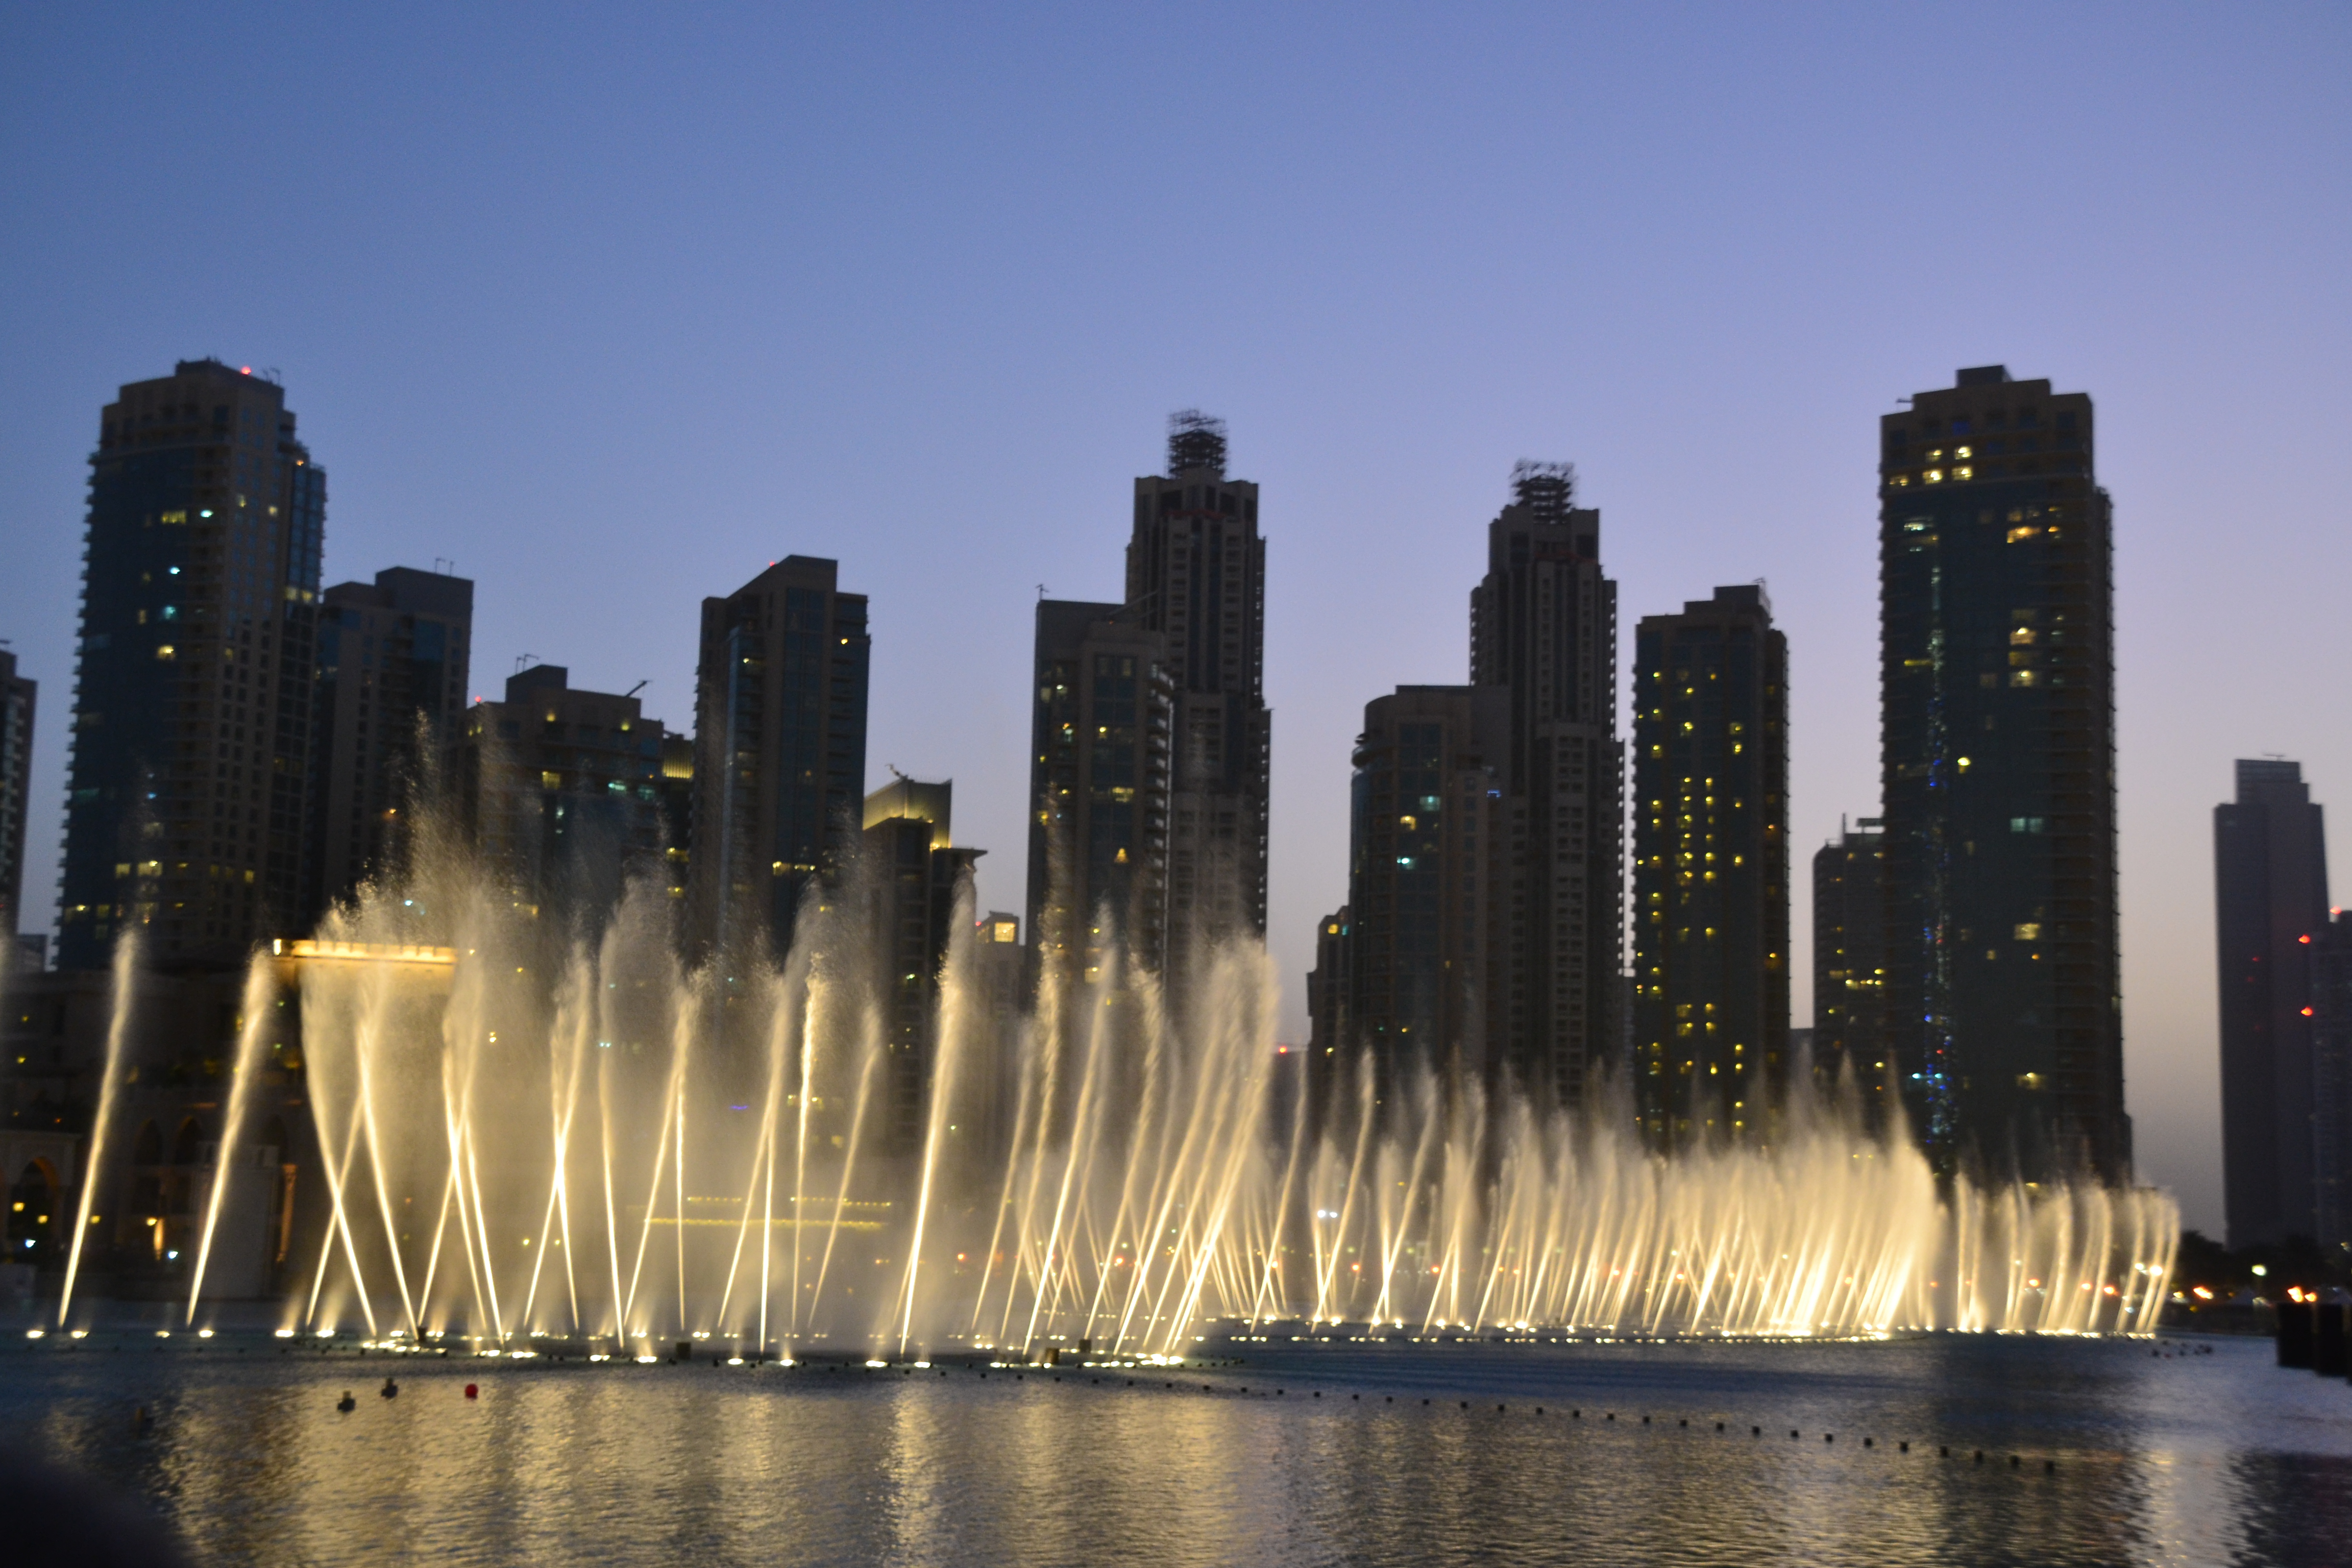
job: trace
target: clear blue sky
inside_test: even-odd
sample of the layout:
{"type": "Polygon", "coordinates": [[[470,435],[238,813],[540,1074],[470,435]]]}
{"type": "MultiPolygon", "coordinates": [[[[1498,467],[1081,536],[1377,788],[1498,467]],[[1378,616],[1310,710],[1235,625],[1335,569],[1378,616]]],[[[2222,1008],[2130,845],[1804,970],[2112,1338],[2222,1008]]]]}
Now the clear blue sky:
{"type": "Polygon", "coordinates": [[[871,769],[955,778],[959,838],[985,847],[983,898],[1020,908],[1031,602],[1118,595],[1131,476],[1159,466],[1165,415],[1196,405],[1230,421],[1234,471],[1263,484],[1275,759],[1273,936],[1297,1032],[1313,919],[1343,898],[1347,752],[1366,700],[1395,684],[1465,678],[1467,595],[1515,458],[1576,461],[1631,620],[1762,576],[1791,640],[1795,854],[1875,806],[1874,420],[1901,396],[1990,361],[2098,400],[2101,477],[2116,497],[2128,1088],[2144,1173],[2181,1194],[2193,1224],[2219,1222],[2209,814],[2238,754],[2299,757],[2349,834],[2345,461],[2352,13],[2339,5],[1233,6],[12,6],[0,22],[0,628],[43,686],[34,867],[52,864],[68,709],[85,459],[113,387],[202,353],[278,370],[330,482],[329,581],[448,556],[478,583],[475,686],[489,695],[526,651],[688,726],[698,604],[789,552],[835,556],[874,606],[871,769]]]}

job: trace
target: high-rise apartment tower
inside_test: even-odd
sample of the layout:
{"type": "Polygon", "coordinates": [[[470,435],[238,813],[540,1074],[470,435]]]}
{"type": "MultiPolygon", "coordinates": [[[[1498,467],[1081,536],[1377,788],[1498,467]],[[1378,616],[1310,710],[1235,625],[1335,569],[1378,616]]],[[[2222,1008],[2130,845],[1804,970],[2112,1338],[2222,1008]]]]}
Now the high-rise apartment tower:
{"type": "Polygon", "coordinates": [[[104,410],[90,479],[73,750],[69,764],[58,964],[67,969],[103,968],[117,934],[140,925],[150,962],[168,968],[241,963],[251,944],[294,923],[302,907],[302,863],[315,676],[313,636],[322,547],[326,478],[299,442],[278,384],[211,360],[181,362],[172,376],[127,384],[104,410]]]}
{"type": "Polygon", "coordinates": [[[37,682],[18,675],[16,654],[0,647],[0,974],[17,965],[15,938],[21,923],[21,900],[37,689],[37,682]]]}
{"type": "Polygon", "coordinates": [[[1168,956],[1171,727],[1177,699],[1161,634],[1141,627],[1124,606],[1105,603],[1040,600],[1035,612],[1027,919],[1039,965],[1058,979],[1097,980],[1115,946],[1157,973],[1168,956]]]}
{"type": "Polygon", "coordinates": [[[1884,841],[1880,818],[1864,818],[1815,852],[1812,863],[1813,978],[1813,1025],[1811,1040],[1814,1078],[1822,1087],[1832,1087],[1850,1074],[1857,1090],[1874,1105],[1890,1091],[1885,996],[1885,934],[1882,871],[1884,841]]]}
{"type": "Polygon", "coordinates": [[[1403,687],[1368,704],[1353,755],[1349,898],[1342,920],[1347,950],[1340,970],[1349,993],[1336,1012],[1390,1080],[1418,1067],[1435,1068],[1451,1080],[1494,1084],[1502,1062],[1499,1025],[1492,1002],[1506,984],[1507,948],[1495,901],[1508,875],[1506,854],[1509,809],[1503,785],[1508,740],[1508,693],[1487,686],[1403,687]]]}
{"type": "Polygon", "coordinates": [[[870,651],[866,595],[840,592],[833,560],[792,556],[773,564],[730,595],[704,600],[698,683],[690,924],[694,942],[707,951],[764,940],[779,953],[788,948],[801,898],[814,882],[834,882],[862,827],[870,651]]]}
{"type": "Polygon", "coordinates": [[[467,704],[473,584],[468,579],[395,566],[378,573],[373,584],[343,583],[326,589],[317,626],[318,706],[313,723],[314,750],[304,921],[306,926],[370,878],[396,863],[408,841],[408,822],[425,803],[420,793],[457,731],[467,704]]]}
{"type": "Polygon", "coordinates": [[[2085,1170],[2120,1180],[2130,1173],[2130,1126],[2124,1109],[2117,908],[2110,500],[2095,479],[2092,400],[1990,366],[1960,371],[1954,387],[1925,392],[1881,420],[1882,764],[1888,1017],[1897,1020],[1895,1060],[1918,1129],[1940,1169],[1970,1163],[2033,1178],[2085,1170]]]}
{"type": "Polygon", "coordinates": [[[1264,700],[1265,544],[1257,531],[1258,487],[1226,476],[1226,434],[1222,422],[1188,411],[1171,418],[1167,474],[1135,479],[1133,535],[1127,552],[1127,613],[1138,626],[1165,638],[1165,665],[1173,687],[1168,837],[1169,962],[1181,974],[1197,942],[1230,934],[1263,935],[1266,916],[1267,819],[1270,769],[1270,716],[1264,700]]]}
{"type": "Polygon", "coordinates": [[[1645,1134],[1661,1149],[1766,1135],[1787,1078],[1790,981],[1787,813],[1787,647],[1760,585],[1717,587],[1712,600],[1687,602],[1680,614],[1644,616],[1637,626],[1633,691],[1634,1098],[1645,1134]]]}
{"type": "Polygon", "coordinates": [[[2313,942],[2329,921],[2323,814],[2294,761],[2258,758],[2235,763],[2235,799],[2214,809],[2215,888],[2226,1224],[2231,1247],[2276,1244],[2291,1237],[2317,1235],[2314,1123],[2315,1106],[2313,942]]]}
{"type": "Polygon", "coordinates": [[[1489,526],[1489,569],[1472,595],[1471,682],[1507,691],[1505,859],[1509,880],[1497,916],[1507,984],[1486,1002],[1490,1018],[1498,1014],[1504,1068],[1538,1099],[1579,1104],[1595,1074],[1618,1067],[1622,1055],[1623,755],[1616,727],[1616,587],[1600,567],[1600,512],[1573,506],[1573,469],[1566,465],[1521,463],[1513,474],[1514,500],[1489,526]]]}

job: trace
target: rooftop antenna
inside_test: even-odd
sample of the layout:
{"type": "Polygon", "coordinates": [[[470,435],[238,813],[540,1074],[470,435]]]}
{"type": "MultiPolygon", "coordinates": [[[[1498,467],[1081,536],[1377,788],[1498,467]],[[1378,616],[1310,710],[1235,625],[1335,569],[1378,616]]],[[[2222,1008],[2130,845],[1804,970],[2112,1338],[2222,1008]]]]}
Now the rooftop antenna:
{"type": "Polygon", "coordinates": [[[1572,463],[1538,461],[1523,459],[1514,465],[1511,476],[1514,503],[1529,507],[1538,521],[1562,522],[1574,502],[1576,471],[1572,463]]]}
{"type": "Polygon", "coordinates": [[[623,694],[625,698],[633,698],[649,683],[649,679],[642,679],[626,692],[623,694]]]}
{"type": "Polygon", "coordinates": [[[1184,409],[1171,415],[1169,420],[1168,456],[1169,477],[1174,478],[1190,469],[1206,469],[1215,478],[1223,479],[1227,450],[1225,422],[1195,409],[1184,409]]]}
{"type": "Polygon", "coordinates": [[[1036,584],[1039,601],[1042,601],[1049,592],[1048,585],[1042,584],[1036,584]]]}
{"type": "Polygon", "coordinates": [[[520,674],[527,668],[530,663],[539,658],[534,654],[526,652],[518,658],[515,668],[515,673],[520,674]]]}

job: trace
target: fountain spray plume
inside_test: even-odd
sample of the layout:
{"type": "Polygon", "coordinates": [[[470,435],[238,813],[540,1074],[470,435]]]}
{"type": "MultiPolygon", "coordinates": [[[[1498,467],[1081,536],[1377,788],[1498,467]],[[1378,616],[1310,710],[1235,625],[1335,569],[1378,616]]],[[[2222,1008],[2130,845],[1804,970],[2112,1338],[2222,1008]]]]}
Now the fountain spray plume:
{"type": "Polygon", "coordinates": [[[232,1070],[232,1086],[226,1117],[220,1131],[203,1228],[192,1277],[185,1321],[192,1324],[196,1314],[217,1224],[236,1165],[232,1156],[244,1128],[255,1085],[259,1081],[264,1044],[271,1031],[277,992],[270,958],[257,951],[250,959],[241,1005],[238,1045],[232,1070]]]}
{"type": "Polygon", "coordinates": [[[92,1215],[123,1070],[128,1035],[135,1005],[139,945],[136,929],[126,925],[119,930],[112,959],[110,998],[110,1010],[100,1099],[91,1129],[89,1148],[84,1160],[75,1226],[57,1320],[61,1327],[66,1323],[92,1215]]]}

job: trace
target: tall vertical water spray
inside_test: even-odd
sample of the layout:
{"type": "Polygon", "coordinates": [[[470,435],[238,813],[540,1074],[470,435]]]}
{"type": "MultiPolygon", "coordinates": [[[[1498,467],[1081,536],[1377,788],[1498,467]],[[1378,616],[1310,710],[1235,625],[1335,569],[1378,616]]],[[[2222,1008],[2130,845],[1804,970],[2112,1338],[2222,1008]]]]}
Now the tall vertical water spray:
{"type": "Polygon", "coordinates": [[[110,995],[110,1009],[100,1097],[82,1167],[79,1195],[57,1319],[61,1326],[67,1322],[87,1238],[94,1218],[92,1212],[105,1166],[116,1101],[121,1089],[130,1026],[135,1012],[139,944],[134,930],[125,926],[117,939],[111,968],[110,995]]]}
{"type": "MultiPolygon", "coordinates": [[[[1381,1333],[1865,1334],[1911,1329],[2112,1331],[2152,1329],[2171,1264],[2178,1215],[2161,1194],[2096,1185],[1939,1184],[1906,1137],[1874,1137],[1836,1104],[1792,1098],[1771,1141],[1656,1157],[1618,1105],[1575,1116],[1423,1070],[1341,1066],[1310,1097],[1303,1056],[1275,1046],[1276,977],[1259,944],[1218,948],[1174,995],[1112,953],[1090,980],[1055,973],[1017,1026],[986,1014],[969,942],[951,942],[919,1041],[882,1022],[902,974],[882,974],[866,870],[805,910],[786,959],[692,972],[678,963],[666,890],[635,887],[592,933],[559,939],[452,853],[334,915],[298,972],[305,1082],[323,1200],[298,1248],[297,1319],[519,1347],[543,1335],[635,1352],[698,1334],[756,1353],[913,1354],[961,1348],[1012,1356],[1085,1342],[1101,1354],[1180,1354],[1213,1321],[1248,1331],[1278,1320],[1376,1326],[1381,1333]]],[[[268,1058],[259,1028],[272,1001],[263,967],[250,976],[222,1145],[243,1137],[268,1058]]],[[[126,943],[91,1168],[106,1162],[132,989],[126,943]]],[[[189,1295],[192,1314],[236,1195],[216,1172],[189,1295]]],[[[85,1182],[67,1303],[88,1225],[96,1180],[85,1182]]]]}

